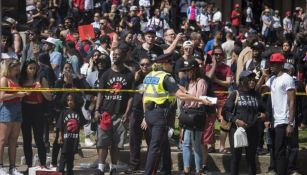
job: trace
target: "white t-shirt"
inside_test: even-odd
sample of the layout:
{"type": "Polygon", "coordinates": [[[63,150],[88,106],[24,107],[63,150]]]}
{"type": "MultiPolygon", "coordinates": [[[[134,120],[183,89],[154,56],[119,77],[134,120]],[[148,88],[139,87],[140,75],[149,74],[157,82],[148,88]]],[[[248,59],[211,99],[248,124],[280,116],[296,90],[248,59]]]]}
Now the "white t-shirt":
{"type": "Polygon", "coordinates": [[[285,17],[283,20],[283,24],[284,34],[291,33],[292,31],[292,22],[290,18],[285,17]]]}
{"type": "Polygon", "coordinates": [[[219,11],[218,11],[214,13],[213,18],[213,22],[221,22],[222,20],[222,13],[219,11]]]}
{"type": "Polygon", "coordinates": [[[273,28],[276,29],[283,27],[281,25],[281,21],[280,17],[273,16],[272,18],[273,20],[273,28]]]}
{"type": "Polygon", "coordinates": [[[210,17],[206,14],[202,13],[198,16],[197,21],[200,23],[202,31],[210,31],[209,18],[210,17]]]}
{"type": "Polygon", "coordinates": [[[280,77],[273,76],[266,82],[266,86],[270,87],[271,93],[272,107],[273,111],[274,123],[274,127],[275,127],[281,124],[288,124],[289,111],[288,100],[287,91],[293,89],[295,89],[295,83],[292,77],[286,73],[283,73],[280,77]]]}
{"type": "Polygon", "coordinates": [[[233,40],[229,40],[225,42],[221,45],[223,50],[226,54],[226,59],[227,59],[226,63],[229,67],[231,64],[232,55],[234,48],[234,42],[233,40]]]}
{"type": "Polygon", "coordinates": [[[246,22],[252,22],[253,18],[253,13],[251,7],[248,7],[246,10],[246,22]]]}

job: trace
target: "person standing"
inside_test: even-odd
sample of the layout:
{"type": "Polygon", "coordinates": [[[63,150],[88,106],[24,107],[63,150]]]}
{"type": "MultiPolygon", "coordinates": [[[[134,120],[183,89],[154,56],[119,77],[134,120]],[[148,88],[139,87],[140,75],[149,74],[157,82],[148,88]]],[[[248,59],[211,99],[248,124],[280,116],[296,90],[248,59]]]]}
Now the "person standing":
{"type": "Polygon", "coordinates": [[[289,11],[287,11],[285,15],[285,18],[283,20],[283,24],[284,36],[286,39],[287,40],[291,42],[292,41],[293,41],[292,33],[293,29],[293,26],[291,16],[291,12],[289,11]]]}
{"type": "Polygon", "coordinates": [[[241,15],[240,10],[240,6],[239,4],[235,4],[235,9],[232,11],[231,16],[231,24],[233,28],[234,33],[236,36],[239,32],[240,22],[241,15]]]}
{"type": "MultiPolygon", "coordinates": [[[[129,117],[129,128],[130,134],[129,134],[130,156],[130,168],[124,172],[127,174],[133,174],[137,172],[139,170],[141,162],[141,150],[142,138],[144,134],[147,144],[149,144],[149,132],[145,129],[143,124],[144,114],[142,99],[143,99],[143,93],[141,92],[136,92],[138,93],[134,93],[132,109],[131,115],[129,117]]],[[[142,58],[139,63],[141,69],[137,71],[134,76],[135,86],[137,90],[143,90],[143,81],[145,77],[151,70],[150,65],[151,67],[151,62],[149,58],[142,58]]]]}
{"type": "MultiPolygon", "coordinates": [[[[183,110],[198,110],[203,112],[202,116],[198,116],[199,120],[198,126],[194,128],[183,126],[182,151],[184,167],[184,174],[187,175],[191,172],[191,164],[190,166],[191,158],[191,153],[192,155],[191,149],[193,146],[194,153],[194,157],[196,173],[200,175],[202,174],[202,148],[201,144],[202,136],[202,131],[205,125],[204,123],[206,115],[205,113],[205,109],[203,105],[193,101],[182,101],[181,105],[183,110]]],[[[188,93],[197,97],[203,96],[207,95],[207,85],[206,81],[202,77],[200,68],[198,62],[193,59],[193,60],[186,61],[185,67],[180,70],[187,73],[189,81],[187,84],[187,89],[188,93]]]]}
{"type": "MultiPolygon", "coordinates": [[[[23,121],[21,126],[23,137],[23,144],[24,154],[26,158],[26,163],[28,168],[32,167],[32,160],[33,156],[32,147],[32,128],[33,130],[33,135],[38,152],[40,162],[41,166],[46,166],[46,150],[43,139],[44,129],[44,125],[41,124],[45,122],[45,118],[41,116],[43,116],[43,107],[42,109],[44,98],[51,102],[52,98],[52,94],[49,92],[33,92],[28,95],[24,97],[22,103],[22,107],[23,121]]],[[[42,87],[44,88],[48,88],[48,82],[45,77],[39,77],[38,72],[38,67],[37,63],[33,60],[28,60],[30,61],[26,61],[21,70],[20,85],[27,88],[38,88],[42,87]]]]}
{"type": "Polygon", "coordinates": [[[104,89],[114,89],[114,91],[98,93],[96,104],[95,113],[95,120],[100,122],[97,129],[96,137],[97,141],[96,146],[98,151],[99,161],[98,168],[103,175],[104,173],[105,165],[108,152],[110,147],[111,164],[110,165],[110,174],[116,174],[116,166],[118,158],[119,150],[119,144],[121,141],[118,135],[126,121],[131,111],[133,97],[131,93],[123,92],[118,92],[115,90],[122,90],[133,89],[133,75],[124,65],[125,60],[124,53],[119,49],[115,49],[113,53],[113,63],[112,67],[105,72],[102,76],[99,81],[99,88],[104,89]],[[108,126],[103,122],[107,119],[111,120],[108,126]]]}
{"type": "Polygon", "coordinates": [[[159,174],[167,175],[171,175],[171,163],[169,142],[168,141],[167,136],[169,125],[168,125],[170,117],[169,110],[168,110],[170,105],[175,102],[175,98],[170,97],[175,96],[183,100],[191,100],[206,104],[210,103],[206,99],[201,99],[192,95],[187,94],[184,90],[180,89],[176,83],[175,79],[171,76],[170,72],[172,72],[173,67],[171,54],[163,54],[153,61],[156,61],[153,65],[153,71],[148,74],[145,78],[143,82],[144,86],[143,107],[145,111],[145,117],[144,124],[151,134],[151,138],[147,156],[147,157],[144,175],[149,175],[156,174],[160,159],[161,159],[160,155],[162,154],[163,164],[159,174]]]}
{"type": "MultiPolygon", "coordinates": [[[[16,175],[23,175],[17,171],[16,166],[16,155],[17,141],[20,131],[22,119],[22,115],[21,100],[24,96],[30,94],[26,92],[10,92],[0,91],[0,114],[1,112],[0,121],[0,174],[7,175],[7,174],[16,175]],[[3,166],[4,147],[8,143],[9,151],[8,149],[9,161],[9,173],[7,173],[3,166]]],[[[20,62],[14,59],[8,62],[7,65],[3,71],[3,75],[1,75],[0,88],[20,88],[18,81],[18,76],[20,72],[20,62]]]]}
{"type": "MultiPolygon", "coordinates": [[[[216,61],[216,65],[212,63],[213,64],[208,64],[206,65],[205,70],[206,74],[211,78],[213,83],[213,88],[217,91],[227,91],[231,84],[232,80],[232,73],[231,68],[224,63],[224,54],[222,48],[219,46],[213,49],[213,56],[216,61]],[[216,69],[213,71],[214,67],[216,69]],[[212,75],[208,75],[209,73],[212,75]]],[[[227,94],[223,94],[219,93],[215,95],[218,97],[217,106],[217,114],[216,118],[220,121],[222,121],[223,116],[222,116],[221,112],[227,98],[227,94]]],[[[221,131],[220,140],[221,140],[220,145],[220,152],[224,153],[226,152],[225,148],[225,144],[227,136],[228,131],[222,129],[221,131]]]]}
{"type": "Polygon", "coordinates": [[[271,97],[273,116],[274,122],[271,124],[273,128],[273,136],[275,160],[275,168],[278,175],[286,175],[288,170],[287,165],[287,151],[288,139],[292,136],[296,122],[294,118],[295,112],[295,82],[291,76],[284,72],[284,67],[285,59],[282,53],[275,53],[271,55],[270,61],[271,69],[273,76],[267,81],[265,85],[270,88],[271,92],[271,97]]]}
{"type": "Polygon", "coordinates": [[[231,175],[239,175],[239,167],[242,154],[242,148],[234,148],[234,135],[238,127],[243,127],[246,131],[248,143],[248,147],[245,147],[246,153],[246,158],[248,170],[248,174],[256,174],[256,153],[258,142],[259,133],[258,129],[258,120],[265,117],[264,110],[265,110],[259,93],[255,91],[256,79],[255,80],[256,73],[249,71],[242,71],[239,76],[240,87],[238,91],[232,92],[227,99],[222,112],[225,120],[232,122],[229,135],[232,156],[231,157],[231,175]]]}

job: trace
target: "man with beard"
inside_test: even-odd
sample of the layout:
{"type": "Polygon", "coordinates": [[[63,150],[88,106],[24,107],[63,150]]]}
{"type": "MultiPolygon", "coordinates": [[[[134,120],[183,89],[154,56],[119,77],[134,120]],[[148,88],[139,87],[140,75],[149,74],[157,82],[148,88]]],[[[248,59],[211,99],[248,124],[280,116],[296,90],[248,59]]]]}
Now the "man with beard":
{"type": "Polygon", "coordinates": [[[111,175],[116,173],[116,166],[118,158],[119,149],[118,146],[121,141],[119,135],[121,134],[123,126],[125,123],[131,111],[133,95],[126,92],[118,91],[116,90],[120,90],[133,89],[133,75],[124,65],[125,57],[120,49],[115,49],[113,53],[113,63],[112,67],[105,72],[102,76],[99,81],[99,88],[104,89],[114,89],[114,91],[102,92],[98,93],[97,102],[96,101],[95,119],[98,123],[97,134],[97,142],[96,146],[98,151],[99,161],[98,168],[101,172],[101,174],[104,174],[104,170],[109,148],[110,147],[111,164],[110,165],[110,173],[111,175]]]}

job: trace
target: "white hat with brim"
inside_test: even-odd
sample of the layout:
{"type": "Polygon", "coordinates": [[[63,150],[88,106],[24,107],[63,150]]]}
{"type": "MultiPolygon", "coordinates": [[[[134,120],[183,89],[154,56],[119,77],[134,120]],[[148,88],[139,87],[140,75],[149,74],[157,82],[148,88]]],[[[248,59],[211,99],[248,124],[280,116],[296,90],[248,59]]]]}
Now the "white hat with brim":
{"type": "Polygon", "coordinates": [[[48,37],[47,40],[42,39],[44,40],[42,40],[43,43],[47,43],[55,45],[57,40],[58,39],[56,39],[52,37],[48,37]]]}
{"type": "Polygon", "coordinates": [[[183,48],[187,47],[190,46],[188,47],[193,47],[193,45],[192,41],[188,40],[189,41],[185,41],[183,44],[183,48]]]}

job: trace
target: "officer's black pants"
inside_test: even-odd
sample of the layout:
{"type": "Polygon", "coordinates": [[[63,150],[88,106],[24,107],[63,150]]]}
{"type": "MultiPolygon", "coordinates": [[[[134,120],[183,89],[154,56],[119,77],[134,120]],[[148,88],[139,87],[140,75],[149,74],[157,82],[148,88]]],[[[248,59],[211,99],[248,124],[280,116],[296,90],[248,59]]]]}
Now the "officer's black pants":
{"type": "Polygon", "coordinates": [[[160,156],[162,155],[163,162],[162,166],[160,170],[160,174],[169,175],[171,175],[171,165],[170,148],[167,136],[168,130],[168,115],[167,113],[168,109],[164,108],[159,108],[159,107],[152,110],[147,111],[145,117],[151,136],[150,144],[149,146],[146,164],[145,169],[145,175],[151,175],[156,173],[157,169],[159,166],[160,156]]]}

